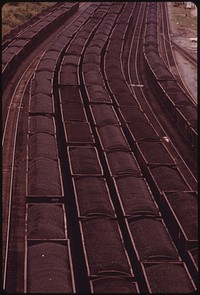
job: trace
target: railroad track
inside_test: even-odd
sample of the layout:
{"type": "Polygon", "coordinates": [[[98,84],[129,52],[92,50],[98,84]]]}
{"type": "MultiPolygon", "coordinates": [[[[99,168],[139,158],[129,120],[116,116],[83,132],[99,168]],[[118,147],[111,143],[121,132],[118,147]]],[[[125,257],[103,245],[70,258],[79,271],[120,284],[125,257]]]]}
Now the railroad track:
{"type": "MultiPolygon", "coordinates": [[[[195,104],[196,104],[196,100],[193,96],[190,90],[182,78],[172,49],[172,43],[180,52],[181,48],[179,46],[179,49],[176,43],[171,40],[170,34],[169,20],[167,12],[167,7],[166,3],[164,3],[160,5],[161,12],[162,18],[161,16],[162,22],[162,26],[161,33],[165,49],[163,53],[165,56],[166,61],[169,68],[176,78],[183,90],[188,96],[189,99],[195,104]]],[[[191,62],[193,60],[193,58],[190,58],[190,54],[185,53],[185,58],[187,54],[187,60],[189,57],[191,62]]],[[[182,49],[182,54],[184,54],[183,50],[182,49]]]]}
{"type": "Polygon", "coordinates": [[[193,55],[188,52],[183,48],[180,46],[171,38],[171,42],[175,48],[177,50],[191,63],[195,66],[197,66],[197,60],[193,55]]]}
{"type": "Polygon", "coordinates": [[[134,95],[142,108],[152,123],[166,147],[173,153],[175,158],[179,161],[183,163],[181,170],[186,173],[186,179],[191,179],[191,185],[195,190],[196,188],[197,181],[195,169],[193,169],[189,162],[184,160],[184,153],[179,154],[176,147],[178,143],[176,143],[176,146],[172,143],[176,140],[174,138],[170,138],[170,132],[168,135],[168,131],[167,126],[171,123],[167,122],[167,123],[162,122],[162,118],[157,119],[158,116],[157,113],[162,113],[162,110],[157,110],[154,106],[156,102],[153,99],[152,103],[149,98],[150,93],[147,93],[148,86],[146,79],[142,79],[145,75],[144,65],[140,62],[142,59],[142,48],[141,41],[144,37],[144,34],[141,34],[142,30],[142,25],[144,26],[145,19],[144,18],[144,14],[145,8],[143,7],[139,13],[142,13],[139,19],[144,21],[143,22],[139,21],[135,24],[134,23],[135,32],[138,27],[138,32],[133,36],[130,47],[128,61],[125,67],[125,72],[128,68],[128,75],[127,79],[134,95]],[[135,41],[137,39],[137,45],[133,46],[135,41]],[[141,73],[141,69],[143,69],[143,73],[141,73]]]}
{"type": "Polygon", "coordinates": [[[23,107],[23,101],[26,89],[37,63],[40,56],[35,59],[27,70],[24,74],[20,79],[13,95],[9,106],[4,128],[2,143],[3,157],[3,184],[2,182],[4,200],[3,203],[4,207],[3,208],[3,257],[5,257],[4,280],[4,289],[5,287],[8,259],[10,229],[11,215],[12,198],[12,194],[14,167],[16,147],[17,134],[20,114],[23,107]],[[6,240],[6,245],[4,244],[6,240]]]}
{"type": "MultiPolygon", "coordinates": [[[[24,59],[26,68],[23,74],[23,68],[21,74],[18,69],[17,74],[22,77],[18,80],[18,76],[15,83],[11,79],[11,83],[4,89],[2,105],[3,105],[3,135],[2,137],[3,165],[2,169],[3,175],[2,189],[3,193],[3,248],[3,287],[11,292],[15,292],[16,282],[13,278],[17,272],[17,277],[23,268],[23,263],[16,265],[14,261],[17,261],[17,255],[19,255],[20,259],[23,259],[23,253],[21,249],[17,254],[16,241],[20,237],[16,236],[14,241],[13,237],[18,230],[12,225],[16,222],[19,222],[17,216],[15,220],[13,216],[12,217],[13,207],[16,208],[16,203],[18,203],[17,208],[18,214],[24,214],[25,218],[25,199],[22,198],[16,201],[16,196],[13,196],[14,187],[17,186],[13,182],[16,178],[15,174],[18,169],[16,165],[17,160],[16,155],[20,157],[19,165],[24,166],[20,163],[23,163],[25,154],[22,157],[16,149],[16,145],[20,128],[19,122],[23,125],[21,115],[24,105],[27,104],[27,86],[29,85],[30,79],[34,72],[38,62],[41,57],[52,42],[52,37],[57,35],[60,29],[57,29],[53,35],[42,45],[38,54],[37,50],[30,55],[30,59],[24,59]],[[15,273],[11,270],[14,264],[16,266],[15,273]],[[6,98],[11,96],[11,100],[6,98]]],[[[20,278],[20,282],[18,288],[19,292],[23,292],[23,284],[21,283],[22,279],[20,278]]],[[[82,3],[80,11],[84,10],[84,6],[88,7],[88,4],[82,3]]],[[[21,177],[19,181],[23,182],[23,177],[21,177]]],[[[26,194],[25,193],[22,188],[22,195],[26,194]]],[[[26,112],[23,117],[27,118],[26,112]]],[[[24,170],[23,175],[25,180],[25,172],[24,170]]],[[[65,28],[68,22],[62,27],[65,28]]],[[[19,150],[24,150],[19,146],[19,150]]],[[[22,240],[18,242],[22,245],[22,240]]],[[[20,222],[24,222],[22,218],[20,222]]],[[[23,132],[26,132],[25,127],[23,132]]]]}
{"type": "MultiPolygon", "coordinates": [[[[56,37],[41,53],[39,61],[33,67],[29,74],[24,74],[24,84],[18,97],[21,101],[24,94],[22,114],[19,118],[18,136],[10,135],[14,140],[12,178],[9,218],[11,217],[10,225],[16,224],[12,231],[19,231],[19,236],[10,233],[6,230],[12,241],[6,255],[4,271],[4,288],[11,292],[64,292],[69,293],[84,292],[88,293],[119,292],[186,292],[195,290],[197,271],[195,262],[197,243],[195,234],[187,226],[197,227],[196,212],[196,186],[195,169],[191,163],[191,172],[171,142],[177,137],[177,131],[170,127],[171,122],[156,121],[155,111],[148,101],[154,99],[149,89],[149,81],[146,75],[142,44],[144,36],[145,19],[148,9],[148,3],[114,2],[80,4],[82,13],[62,31],[56,37]],[[181,194],[182,202],[189,202],[188,209],[184,215],[180,212],[176,204],[171,204],[171,193],[178,201],[181,194]],[[156,285],[154,276],[160,276],[160,285],[156,285]],[[17,266],[15,271],[11,268],[12,263],[17,266]],[[172,229],[168,220],[173,220],[172,229]],[[21,222],[17,215],[21,211],[21,222]],[[156,232],[154,238],[148,234],[156,232]],[[184,276],[184,283],[178,278],[184,276]],[[166,283],[166,279],[171,281],[170,285],[166,283]],[[6,267],[10,258],[11,264],[6,267]],[[16,243],[20,235],[21,241],[16,243]],[[48,263],[48,271],[44,270],[48,263]],[[163,172],[163,178],[158,177],[163,172]],[[185,218],[189,212],[189,219],[185,218]]],[[[194,156],[192,152],[188,158],[193,163],[194,156]]],[[[2,140],[5,142],[7,135],[6,130],[2,140]]],[[[5,118],[5,128],[10,129],[5,118]]],[[[8,155],[9,161],[13,157],[8,155]]]]}
{"type": "MultiPolygon", "coordinates": [[[[147,64],[147,70],[150,69],[150,73],[149,74],[153,73],[152,82],[158,81],[155,85],[156,90],[161,98],[162,103],[167,107],[169,115],[171,116],[172,120],[176,121],[176,125],[187,141],[188,138],[191,145],[196,151],[197,129],[196,131],[197,121],[197,115],[195,102],[189,98],[185,91],[184,92],[182,86],[180,79],[173,74],[173,68],[171,68],[174,62],[173,52],[169,42],[165,42],[163,48],[163,52],[168,54],[164,54],[171,65],[170,68],[169,69],[158,51],[158,39],[159,34],[154,20],[151,20],[153,28],[156,38],[152,34],[151,29],[147,29],[145,39],[147,43],[145,46],[145,57],[147,64]],[[188,133],[181,128],[180,122],[184,119],[186,125],[188,125],[188,133]],[[171,102],[173,105],[172,109],[169,111],[171,102]],[[177,110],[177,117],[174,116],[177,110]],[[161,69],[158,72],[158,66],[161,69]],[[154,52],[152,52],[152,48],[154,48],[154,52]],[[152,45],[149,47],[150,43],[152,45]]],[[[168,31],[168,22],[162,22],[167,31],[168,31]]],[[[157,14],[153,13],[157,23],[158,21],[157,14]]],[[[167,19],[165,13],[163,13],[163,20],[167,19]]],[[[161,44],[163,42],[159,42],[161,44]]]]}

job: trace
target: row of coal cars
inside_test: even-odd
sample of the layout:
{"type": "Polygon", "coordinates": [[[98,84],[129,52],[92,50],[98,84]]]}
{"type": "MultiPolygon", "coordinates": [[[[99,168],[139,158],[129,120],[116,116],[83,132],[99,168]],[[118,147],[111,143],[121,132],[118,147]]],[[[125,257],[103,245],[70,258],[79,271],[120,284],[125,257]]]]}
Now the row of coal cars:
{"type": "MultiPolygon", "coordinates": [[[[51,44],[43,55],[38,64],[30,85],[30,92],[27,145],[26,196],[27,194],[26,215],[25,258],[24,281],[24,291],[30,293],[75,293],[76,289],[74,281],[73,269],[71,257],[70,242],[67,229],[66,212],[65,210],[63,184],[61,174],[61,168],[57,145],[57,137],[55,118],[55,106],[53,93],[54,77],[56,66],[60,61],[60,55],[74,35],[99,6],[99,3],[94,3],[75,21],[57,36],[55,42],[51,44]]],[[[88,32],[92,29],[88,25],[88,32]]]]}
{"type": "MultiPolygon", "coordinates": [[[[27,144],[26,194],[27,198],[26,207],[25,240],[24,293],[75,293],[75,286],[71,256],[70,243],[67,228],[67,223],[66,212],[64,202],[64,194],[63,183],[61,173],[61,165],[58,152],[56,124],[55,117],[55,106],[53,93],[54,75],[56,69],[56,65],[60,62],[60,55],[67,43],[79,27],[79,24],[74,23],[55,38],[54,42],[49,46],[40,59],[30,84],[30,91],[27,144]]],[[[68,16],[72,15],[77,9],[77,3],[68,3],[64,4],[62,13],[72,10],[68,16]]],[[[67,19],[66,13],[64,18],[67,19]]]]}
{"type": "Polygon", "coordinates": [[[41,11],[41,12],[29,18],[24,22],[19,25],[17,25],[9,31],[5,33],[2,37],[2,50],[6,48],[10,42],[11,43],[16,37],[16,35],[22,32],[22,30],[26,30],[28,26],[31,26],[46,15],[50,13],[62,4],[63,3],[55,2],[52,6],[48,6],[41,11]]]}
{"type": "MultiPolygon", "coordinates": [[[[148,172],[149,180],[153,185],[157,198],[161,197],[163,190],[177,191],[190,189],[169,152],[154,130],[132,94],[124,78],[120,60],[123,44],[134,7],[134,3],[118,4],[110,7],[102,22],[98,25],[92,22],[95,15],[89,20],[93,23],[93,32],[87,32],[87,23],[78,33],[65,52],[58,75],[59,89],[59,96],[61,107],[62,119],[65,131],[66,145],[78,214],[88,273],[93,293],[104,289],[96,289],[97,283],[106,282],[107,291],[118,292],[133,292],[133,284],[138,285],[134,270],[141,269],[149,292],[185,292],[194,290],[194,285],[185,264],[181,259],[169,234],[138,164],[148,172]],[[132,246],[127,250],[124,246],[122,235],[119,225],[119,215],[124,220],[132,246]],[[124,133],[125,126],[132,143],[134,154],[124,133]],[[116,277],[120,278],[120,283],[115,285],[116,277]],[[155,148],[157,153],[147,153],[155,148]],[[137,253],[134,258],[132,253],[137,253]],[[96,276],[96,280],[91,279],[96,276]]],[[[180,214],[179,220],[175,219],[173,223],[179,225],[175,235],[179,240],[183,215],[180,214]]],[[[196,246],[197,220],[194,215],[194,245],[196,246]]],[[[190,201],[197,205],[196,192],[190,201]]],[[[192,223],[188,217],[188,221],[193,227],[192,223]]]]}
{"type": "Polygon", "coordinates": [[[196,152],[197,150],[197,108],[190,100],[184,92],[178,83],[173,75],[169,70],[159,53],[158,28],[157,7],[157,3],[153,2],[148,4],[144,41],[144,56],[145,58],[147,71],[151,80],[152,85],[155,87],[157,94],[159,100],[163,105],[180,131],[196,152]]]}
{"type": "MultiPolygon", "coordinates": [[[[29,125],[27,156],[27,201],[26,226],[25,292],[61,292],[71,293],[76,292],[70,242],[67,225],[66,206],[68,206],[66,195],[69,199],[74,197],[77,209],[77,214],[86,266],[86,271],[91,293],[138,293],[144,290],[151,292],[192,292],[196,289],[192,278],[175,245],[170,236],[148,184],[144,176],[148,175],[148,180],[152,184],[156,197],[168,212],[175,228],[174,237],[184,247],[183,252],[188,254],[188,262],[196,273],[195,263],[196,253],[192,252],[196,245],[196,218],[185,220],[179,207],[180,197],[182,203],[189,188],[167,149],[157,135],[126,84],[121,67],[120,58],[125,36],[135,4],[130,2],[94,2],[75,21],[62,32],[44,54],[38,65],[30,86],[29,125]],[[57,145],[57,133],[55,121],[56,116],[54,102],[57,90],[66,144],[64,148],[69,162],[69,174],[74,192],[64,191],[57,145]],[[149,154],[148,151],[157,147],[157,154],[149,154]],[[170,196],[174,193],[176,202],[173,206],[170,196]],[[187,231],[191,233],[194,228],[194,236],[188,238],[187,231]],[[58,72],[58,79],[53,75],[58,72]]],[[[191,197],[188,201],[194,203],[193,214],[196,209],[196,194],[190,191],[191,197]]],[[[189,202],[183,214],[191,214],[189,202]]]]}
{"type": "MultiPolygon", "coordinates": [[[[113,51],[112,43],[121,41],[122,46],[126,40],[126,25],[124,22],[124,30],[116,25],[109,39],[104,61],[104,65],[105,77],[112,96],[114,100],[115,109],[122,123],[132,149],[141,168],[144,175],[148,181],[165,220],[169,226],[171,234],[179,249],[183,255],[185,260],[191,265],[190,260],[194,261],[191,270],[196,281],[198,272],[197,265],[198,257],[197,252],[198,239],[197,230],[198,226],[197,207],[197,193],[192,191],[190,187],[179,170],[174,159],[170,154],[166,145],[162,141],[147,118],[134,97],[131,98],[129,88],[123,76],[122,68],[119,62],[110,63],[110,60],[120,61],[123,48],[121,50],[118,42],[119,50],[114,52],[113,51]],[[187,210],[187,215],[184,211],[187,210]]],[[[152,226],[152,232],[154,231],[152,226]]]]}
{"type": "Polygon", "coordinates": [[[36,45],[40,43],[46,37],[51,33],[63,22],[77,11],[79,6],[79,3],[68,2],[61,5],[55,5],[49,13],[44,15],[43,17],[42,13],[40,18],[32,23],[32,21],[28,21],[26,26],[19,31],[20,32],[15,32],[15,36],[10,39],[4,47],[2,53],[2,86],[5,87],[13,71],[17,67],[36,45]]]}
{"type": "MultiPolygon", "coordinates": [[[[108,121],[113,119],[109,115],[110,113],[112,117],[113,108],[109,105],[103,103],[106,101],[111,101],[101,76],[100,62],[101,60],[101,51],[106,41],[108,35],[119,13],[124,5],[120,3],[105,2],[100,5],[70,43],[65,52],[58,75],[58,89],[62,120],[64,128],[67,155],[69,160],[70,174],[74,191],[74,194],[86,265],[87,277],[90,287],[90,292],[95,293],[111,293],[120,292],[124,293],[128,292],[138,293],[139,291],[132,268],[129,257],[126,251],[108,185],[104,169],[102,165],[99,153],[100,146],[96,144],[97,139],[93,129],[96,124],[91,124],[92,116],[95,116],[96,120],[105,121],[105,117],[102,117],[106,111],[108,121]]],[[[113,166],[117,156],[114,153],[113,166]]],[[[107,136],[103,130],[105,141],[107,136]]],[[[120,169],[118,161],[116,169],[120,169]]],[[[99,128],[105,125],[99,124],[99,128]]]]}

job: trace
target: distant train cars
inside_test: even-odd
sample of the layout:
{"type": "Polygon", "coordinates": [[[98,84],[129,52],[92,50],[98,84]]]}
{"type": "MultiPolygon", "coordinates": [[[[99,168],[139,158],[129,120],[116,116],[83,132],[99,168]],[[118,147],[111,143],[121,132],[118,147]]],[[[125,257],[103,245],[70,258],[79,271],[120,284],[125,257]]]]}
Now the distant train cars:
{"type": "Polygon", "coordinates": [[[151,82],[157,88],[158,97],[162,103],[176,125],[187,141],[188,141],[195,151],[197,151],[197,108],[190,101],[186,94],[182,90],[172,74],[168,69],[162,58],[159,56],[158,41],[157,36],[158,32],[157,9],[157,3],[149,3],[147,14],[146,23],[144,42],[144,55],[149,76],[151,78],[151,82]]]}
{"type": "Polygon", "coordinates": [[[68,2],[61,4],[63,5],[54,8],[52,12],[44,16],[32,24],[32,23],[28,24],[27,27],[17,34],[16,37],[12,38],[12,42],[8,43],[4,49],[2,53],[2,82],[3,82],[2,86],[5,87],[6,84],[13,71],[17,65],[19,66],[21,62],[35,45],[39,43],[44,37],[49,35],[53,31],[63,22],[77,11],[80,3],[72,3],[68,2]]]}

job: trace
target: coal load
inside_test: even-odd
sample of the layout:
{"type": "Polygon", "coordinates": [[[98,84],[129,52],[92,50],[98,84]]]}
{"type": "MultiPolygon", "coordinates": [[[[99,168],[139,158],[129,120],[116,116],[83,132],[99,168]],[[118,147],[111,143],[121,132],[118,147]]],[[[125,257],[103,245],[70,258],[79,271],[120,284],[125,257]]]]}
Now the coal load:
{"type": "Polygon", "coordinates": [[[40,203],[38,204],[32,204],[28,209],[28,239],[64,239],[65,237],[64,226],[64,213],[62,208],[60,205],[44,203],[40,203]]]}
{"type": "Polygon", "coordinates": [[[61,244],[53,243],[48,243],[46,242],[35,245],[29,246],[28,253],[28,275],[27,273],[28,284],[27,289],[28,293],[73,293],[72,283],[71,272],[68,254],[66,246],[61,244]]]}

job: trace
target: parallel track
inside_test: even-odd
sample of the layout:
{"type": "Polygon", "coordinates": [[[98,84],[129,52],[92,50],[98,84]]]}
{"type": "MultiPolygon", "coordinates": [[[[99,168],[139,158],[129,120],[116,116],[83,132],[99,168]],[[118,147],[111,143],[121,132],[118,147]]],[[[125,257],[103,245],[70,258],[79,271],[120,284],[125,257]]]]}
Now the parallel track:
{"type": "Polygon", "coordinates": [[[187,60],[195,66],[197,67],[198,63],[196,58],[191,54],[188,52],[183,48],[179,45],[171,38],[171,42],[176,50],[182,54],[187,60]]]}
{"type": "MultiPolygon", "coordinates": [[[[3,289],[13,293],[16,287],[16,282],[13,278],[13,265],[16,265],[15,271],[17,271],[17,267],[16,263],[18,254],[16,251],[17,246],[15,240],[13,240],[13,236],[15,236],[15,230],[16,222],[20,221],[14,219],[13,211],[15,210],[16,206],[20,206],[21,210],[20,214],[25,214],[25,199],[21,198],[19,202],[13,194],[15,182],[14,184],[14,180],[16,177],[15,171],[17,171],[16,163],[19,159],[18,165],[24,162],[23,158],[26,154],[19,154],[16,148],[18,137],[17,135],[23,127],[21,113],[25,104],[27,109],[27,95],[29,91],[28,88],[30,80],[36,68],[39,61],[46,50],[52,42],[57,34],[60,33],[60,30],[65,30],[69,23],[79,16],[82,10],[83,10],[91,4],[83,2],[80,6],[80,11],[75,14],[71,19],[66,21],[65,23],[61,25],[61,29],[56,29],[54,33],[35,48],[35,50],[24,61],[24,71],[18,72],[17,80],[15,74],[6,88],[3,94],[3,118],[2,122],[3,127],[2,140],[2,156],[3,160],[2,171],[2,198],[3,210],[2,251],[3,263],[2,267],[3,271],[3,289]],[[10,100],[6,97],[12,95],[10,100]],[[19,158],[16,159],[17,154],[19,158]]],[[[19,292],[23,292],[19,285],[19,292]]],[[[23,62],[22,64],[20,68],[23,68],[23,62]]],[[[20,245],[23,241],[19,241],[20,245]]],[[[25,176],[25,170],[24,172],[24,178],[25,176]]]]}
{"type": "MultiPolygon", "coordinates": [[[[188,170],[188,176],[190,175],[191,179],[192,187],[195,188],[197,183],[196,174],[195,170],[190,170],[189,166],[185,163],[184,158],[184,154],[180,155],[174,144],[172,139],[170,139],[171,136],[168,130],[163,125],[162,127],[161,118],[158,119],[157,110],[154,110],[153,105],[157,102],[150,102],[147,91],[148,86],[145,81],[143,77],[145,77],[144,71],[141,75],[141,71],[142,65],[141,66],[142,55],[142,51],[141,40],[143,37],[139,37],[142,30],[142,25],[141,19],[143,19],[145,15],[141,15],[138,20],[134,26],[134,31],[130,47],[126,46],[130,49],[128,56],[127,63],[126,65],[126,61],[127,55],[126,57],[124,52],[122,57],[123,63],[123,69],[129,83],[131,89],[134,95],[136,96],[137,100],[144,110],[149,117],[152,122],[159,133],[161,138],[163,138],[163,142],[165,142],[165,137],[169,139],[170,143],[166,143],[169,149],[170,144],[172,149],[175,154],[175,158],[180,159],[184,163],[182,168],[183,172],[188,170]],[[136,41],[137,39],[137,46],[135,46],[136,41]],[[138,32],[136,32],[138,28],[138,32]]],[[[142,9],[138,13],[142,14],[142,9]]]]}
{"type": "Polygon", "coordinates": [[[139,20],[136,24],[135,29],[138,28],[138,33],[133,36],[131,43],[127,67],[128,67],[128,81],[133,93],[141,105],[147,113],[151,121],[157,130],[166,145],[166,147],[170,149],[174,155],[175,158],[178,159],[182,166],[181,170],[185,173],[186,179],[191,179],[191,187],[196,190],[197,181],[196,174],[195,170],[191,170],[188,165],[184,159],[184,153],[181,156],[173,142],[174,141],[166,128],[166,126],[162,126],[162,124],[159,120],[155,110],[153,110],[153,105],[149,103],[149,98],[146,93],[146,89],[148,86],[143,84],[145,83],[142,78],[142,76],[145,76],[145,72],[141,73],[141,61],[140,63],[141,57],[142,47],[140,42],[143,37],[142,32],[142,25],[144,21],[144,9],[143,7],[139,13],[142,14],[139,20]],[[138,40],[137,45],[133,47],[135,40],[138,40]],[[169,142],[164,141],[166,137],[169,142]],[[143,22],[140,20],[143,19],[143,22]]]}
{"type": "MultiPolygon", "coordinates": [[[[179,70],[179,68],[176,61],[172,47],[172,43],[174,45],[170,36],[170,31],[169,20],[167,11],[168,11],[167,7],[167,3],[160,3],[161,16],[162,24],[162,41],[164,45],[164,52],[161,53],[165,56],[165,57],[167,64],[169,68],[176,78],[183,90],[183,92],[185,92],[192,103],[196,104],[196,98],[194,98],[190,90],[187,86],[183,79],[179,70]]],[[[188,53],[187,55],[187,59],[189,57],[188,53]]],[[[180,52],[180,47],[179,50],[180,52]]],[[[182,53],[183,55],[183,50],[182,53]]]]}

